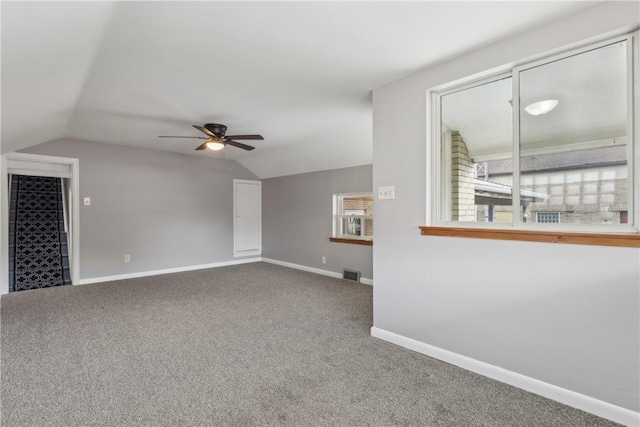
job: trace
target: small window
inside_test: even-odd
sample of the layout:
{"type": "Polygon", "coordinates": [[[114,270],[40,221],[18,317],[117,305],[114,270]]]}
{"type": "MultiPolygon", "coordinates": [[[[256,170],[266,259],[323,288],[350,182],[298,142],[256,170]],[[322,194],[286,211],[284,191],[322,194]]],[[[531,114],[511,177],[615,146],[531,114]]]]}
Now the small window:
{"type": "Polygon", "coordinates": [[[342,238],[365,239],[372,239],[373,235],[373,197],[371,193],[353,193],[351,194],[338,194],[334,195],[334,208],[333,237],[342,238]]]}
{"type": "Polygon", "coordinates": [[[560,213],[558,212],[536,212],[536,223],[560,223],[560,213]]]}

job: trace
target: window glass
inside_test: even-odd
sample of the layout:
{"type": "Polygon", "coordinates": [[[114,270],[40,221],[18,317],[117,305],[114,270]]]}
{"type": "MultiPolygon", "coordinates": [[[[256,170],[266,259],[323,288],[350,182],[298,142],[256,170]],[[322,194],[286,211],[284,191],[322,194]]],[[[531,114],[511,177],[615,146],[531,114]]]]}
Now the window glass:
{"type": "Polygon", "coordinates": [[[442,185],[440,219],[446,221],[481,222],[512,222],[513,148],[512,121],[512,78],[505,78],[441,96],[441,181],[442,185]],[[494,159],[489,163],[486,158],[494,159]]]}
{"type": "Polygon", "coordinates": [[[540,213],[552,211],[561,213],[562,223],[594,224],[621,223],[622,213],[628,210],[627,123],[627,41],[621,41],[520,72],[520,159],[521,221],[526,222],[540,213]]]}

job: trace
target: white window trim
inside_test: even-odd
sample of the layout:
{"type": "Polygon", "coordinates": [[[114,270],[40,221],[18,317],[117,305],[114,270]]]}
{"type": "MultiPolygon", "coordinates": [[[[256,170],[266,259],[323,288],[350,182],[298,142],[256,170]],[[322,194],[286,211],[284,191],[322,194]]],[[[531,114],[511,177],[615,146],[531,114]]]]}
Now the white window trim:
{"type": "MultiPolygon", "coordinates": [[[[640,229],[640,196],[635,195],[640,191],[640,161],[637,153],[640,153],[640,79],[636,79],[636,70],[640,70],[640,30],[618,36],[587,41],[530,58],[440,85],[426,91],[427,164],[426,225],[463,228],[562,231],[610,233],[638,233],[640,229]],[[502,223],[447,221],[441,219],[443,196],[443,174],[440,150],[442,130],[440,116],[440,100],[442,96],[508,77],[512,77],[513,93],[517,93],[519,75],[521,71],[589,51],[621,41],[627,41],[627,57],[632,59],[627,61],[627,82],[631,96],[627,97],[627,137],[633,136],[627,148],[629,187],[628,192],[629,224],[556,224],[526,223],[514,212],[512,223],[502,223]]],[[[519,121],[513,115],[513,174],[514,178],[512,206],[520,206],[520,191],[519,166],[520,148],[519,121]]],[[[513,96],[513,111],[519,111],[519,96],[513,96]]]]}

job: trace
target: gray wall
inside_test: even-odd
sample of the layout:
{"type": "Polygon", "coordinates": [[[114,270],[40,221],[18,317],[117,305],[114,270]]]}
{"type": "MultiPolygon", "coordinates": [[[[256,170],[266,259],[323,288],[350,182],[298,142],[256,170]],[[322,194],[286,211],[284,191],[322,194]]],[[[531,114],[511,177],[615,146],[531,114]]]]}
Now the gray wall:
{"type": "Polygon", "coordinates": [[[435,86],[614,30],[638,25],[639,7],[637,2],[618,3],[605,2],[576,15],[457,58],[374,91],[374,163],[373,186],[395,185],[395,200],[376,201],[374,268],[374,326],[407,337],[633,410],[639,410],[640,308],[640,249],[421,236],[417,226],[426,225],[426,91],[435,86]]]}
{"type": "Polygon", "coordinates": [[[361,166],[266,179],[262,181],[263,201],[263,257],[341,273],[344,268],[360,270],[364,278],[373,278],[372,257],[372,247],[368,246],[331,242],[333,194],[355,192],[370,192],[372,188],[372,165],[361,166]],[[322,265],[321,256],[326,256],[327,264],[322,265]]]}
{"type": "Polygon", "coordinates": [[[91,206],[80,206],[80,273],[81,279],[190,266],[233,260],[233,179],[257,179],[254,175],[234,161],[217,159],[77,140],[64,139],[49,142],[23,150],[27,153],[78,158],[80,174],[80,197],[91,197],[91,206]],[[123,263],[125,253],[133,257],[130,263],[123,263]]]}

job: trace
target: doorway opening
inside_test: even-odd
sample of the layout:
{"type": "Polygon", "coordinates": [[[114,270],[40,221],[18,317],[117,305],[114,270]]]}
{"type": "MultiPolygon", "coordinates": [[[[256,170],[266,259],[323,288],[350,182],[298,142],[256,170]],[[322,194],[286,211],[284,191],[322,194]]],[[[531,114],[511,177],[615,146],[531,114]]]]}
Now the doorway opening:
{"type": "Polygon", "coordinates": [[[69,197],[65,195],[65,189],[68,185],[67,178],[48,177],[11,174],[9,178],[9,261],[8,268],[9,292],[66,285],[71,283],[69,267],[68,218],[69,208],[66,203],[69,197]]]}
{"type": "Polygon", "coordinates": [[[79,190],[78,159],[17,153],[11,153],[2,157],[1,189],[3,194],[2,201],[3,208],[0,214],[2,218],[2,252],[0,266],[0,291],[3,295],[9,292],[79,283],[79,190]]]}

